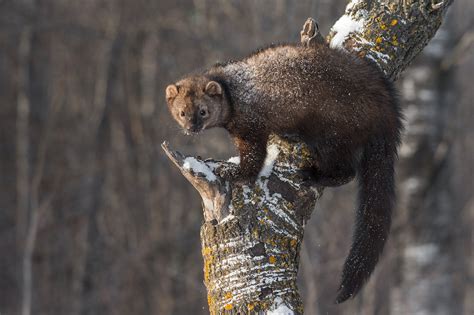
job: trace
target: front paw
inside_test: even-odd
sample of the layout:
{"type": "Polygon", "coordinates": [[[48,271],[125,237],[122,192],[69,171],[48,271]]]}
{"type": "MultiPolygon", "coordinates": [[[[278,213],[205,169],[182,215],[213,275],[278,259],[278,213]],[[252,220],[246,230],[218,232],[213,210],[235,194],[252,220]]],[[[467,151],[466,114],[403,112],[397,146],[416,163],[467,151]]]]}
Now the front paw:
{"type": "Polygon", "coordinates": [[[241,176],[240,175],[240,170],[238,165],[232,163],[228,164],[224,164],[218,167],[215,172],[221,177],[225,179],[230,181],[236,179],[241,176]]]}
{"type": "Polygon", "coordinates": [[[216,169],[216,173],[221,177],[228,181],[231,181],[235,183],[248,185],[252,184],[255,180],[257,178],[250,177],[245,175],[242,171],[239,165],[238,165],[232,163],[228,164],[225,164],[220,166],[216,169]]]}

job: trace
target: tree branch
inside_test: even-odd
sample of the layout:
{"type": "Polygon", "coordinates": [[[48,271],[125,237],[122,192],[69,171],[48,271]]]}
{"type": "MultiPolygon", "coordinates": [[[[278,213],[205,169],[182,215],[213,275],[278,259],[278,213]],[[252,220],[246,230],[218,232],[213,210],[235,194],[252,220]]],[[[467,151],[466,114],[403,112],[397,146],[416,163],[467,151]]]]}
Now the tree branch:
{"type": "Polygon", "coordinates": [[[328,37],[329,45],[334,48],[343,48],[356,53],[360,56],[370,59],[378,65],[388,78],[395,80],[400,74],[421,51],[434,35],[442,23],[444,14],[453,0],[438,1],[434,0],[409,0],[397,1],[393,0],[385,1],[352,0],[347,6],[345,13],[333,26],[328,37]]]}

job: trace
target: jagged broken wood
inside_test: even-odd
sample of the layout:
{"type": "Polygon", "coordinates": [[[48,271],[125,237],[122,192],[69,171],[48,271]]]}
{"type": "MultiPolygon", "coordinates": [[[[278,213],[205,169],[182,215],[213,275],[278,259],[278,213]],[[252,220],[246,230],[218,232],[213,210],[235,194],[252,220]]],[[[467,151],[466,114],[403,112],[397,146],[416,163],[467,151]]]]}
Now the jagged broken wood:
{"type": "MultiPolygon", "coordinates": [[[[306,186],[300,171],[311,164],[309,152],[305,145],[292,140],[273,137],[269,143],[266,163],[255,185],[249,186],[225,181],[215,173],[216,167],[231,166],[230,162],[207,160],[183,155],[170,149],[166,142],[162,146],[168,156],[202,196],[205,221],[201,229],[202,252],[204,260],[204,278],[208,294],[209,309],[211,314],[303,314],[303,308],[296,284],[299,256],[305,223],[322,193],[322,188],[317,189],[306,186]]],[[[441,24],[443,15],[452,0],[441,2],[433,0],[386,1],[353,0],[348,4],[345,14],[336,22],[326,40],[333,48],[346,49],[375,62],[388,77],[395,80],[434,35],[441,24]]],[[[302,45],[309,45],[322,40],[315,21],[308,18],[301,33],[302,45]]]]}

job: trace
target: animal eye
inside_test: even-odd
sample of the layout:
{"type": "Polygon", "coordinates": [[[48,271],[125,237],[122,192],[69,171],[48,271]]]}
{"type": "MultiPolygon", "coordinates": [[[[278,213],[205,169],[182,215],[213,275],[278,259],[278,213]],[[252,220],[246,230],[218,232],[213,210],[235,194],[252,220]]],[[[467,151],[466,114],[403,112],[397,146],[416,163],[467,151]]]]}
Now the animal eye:
{"type": "Polygon", "coordinates": [[[181,117],[184,117],[185,115],[184,111],[181,111],[180,114],[181,117]]]}
{"type": "Polygon", "coordinates": [[[206,111],[202,109],[201,109],[199,113],[201,116],[205,116],[206,115],[206,111]]]}

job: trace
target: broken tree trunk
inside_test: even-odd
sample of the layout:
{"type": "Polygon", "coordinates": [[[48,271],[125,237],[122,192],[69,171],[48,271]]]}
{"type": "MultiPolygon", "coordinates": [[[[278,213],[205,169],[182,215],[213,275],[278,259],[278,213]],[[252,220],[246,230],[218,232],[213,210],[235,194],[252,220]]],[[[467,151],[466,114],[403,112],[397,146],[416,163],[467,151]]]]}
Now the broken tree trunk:
{"type": "Polygon", "coordinates": [[[205,222],[201,229],[202,252],[204,260],[204,279],[208,293],[208,301],[211,314],[219,314],[227,310],[231,314],[246,314],[250,311],[257,312],[267,310],[276,303],[283,309],[287,308],[300,315],[303,311],[302,304],[296,285],[300,246],[302,241],[305,223],[308,219],[321,193],[317,190],[304,185],[298,169],[310,166],[309,151],[304,145],[273,136],[268,147],[268,156],[261,176],[254,186],[250,187],[230,182],[226,182],[213,173],[217,167],[231,162],[203,161],[197,158],[184,156],[177,152],[170,151],[166,143],[163,147],[170,158],[202,196],[205,222]]]}
{"type": "MultiPolygon", "coordinates": [[[[292,140],[275,136],[270,139],[265,165],[255,185],[251,186],[225,181],[214,173],[217,167],[231,163],[185,156],[171,150],[165,142],[163,148],[168,156],[198,191],[203,199],[204,217],[205,221],[201,229],[202,252],[204,260],[204,279],[207,289],[210,314],[303,314],[303,306],[296,284],[300,250],[304,232],[304,226],[322,192],[322,188],[313,188],[306,186],[300,171],[311,164],[309,152],[305,145],[292,140]]],[[[434,35],[441,23],[443,15],[451,1],[436,3],[432,0],[414,1],[372,1],[354,0],[348,4],[345,13],[332,28],[327,40],[331,47],[355,52],[361,57],[373,60],[389,78],[394,80],[434,35]]],[[[308,19],[301,33],[301,41],[305,46],[322,40],[314,20],[308,19]]]]}

